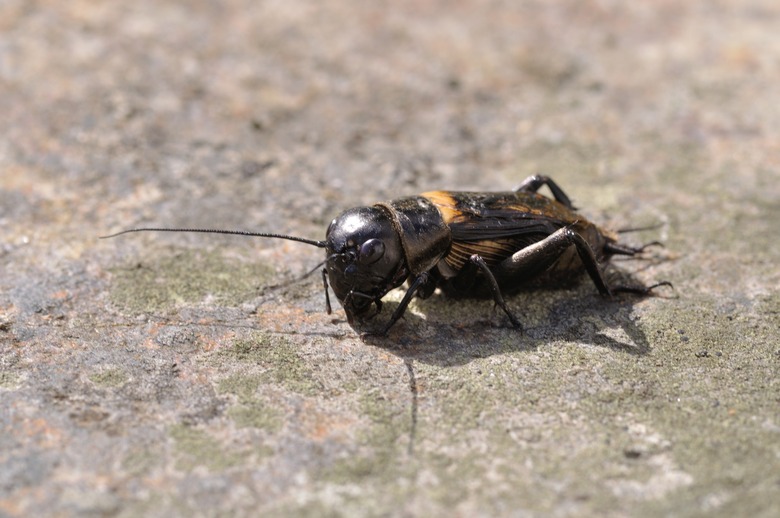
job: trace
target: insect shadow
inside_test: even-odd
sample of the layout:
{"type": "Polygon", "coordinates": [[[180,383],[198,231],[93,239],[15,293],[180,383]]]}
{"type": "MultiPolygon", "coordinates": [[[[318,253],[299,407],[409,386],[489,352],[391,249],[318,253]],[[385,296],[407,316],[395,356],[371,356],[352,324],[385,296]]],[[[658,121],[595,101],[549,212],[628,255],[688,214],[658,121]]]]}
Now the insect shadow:
{"type": "MultiPolygon", "coordinates": [[[[399,326],[387,337],[373,336],[368,322],[364,342],[382,348],[402,358],[439,366],[454,366],[466,364],[474,360],[508,352],[531,351],[551,342],[575,342],[589,346],[603,347],[632,355],[647,355],[652,349],[650,340],[633,313],[633,305],[648,299],[634,297],[629,294],[618,294],[611,298],[605,298],[594,291],[588,279],[582,278],[579,282],[557,287],[521,291],[506,299],[510,306],[519,310],[528,323],[520,334],[497,308],[490,309],[490,299],[464,299],[455,304],[445,295],[437,294],[425,301],[424,311],[407,311],[399,326]]],[[[608,273],[626,283],[639,283],[631,275],[613,266],[608,273]]],[[[397,302],[388,301],[388,310],[393,311],[397,302]]]]}

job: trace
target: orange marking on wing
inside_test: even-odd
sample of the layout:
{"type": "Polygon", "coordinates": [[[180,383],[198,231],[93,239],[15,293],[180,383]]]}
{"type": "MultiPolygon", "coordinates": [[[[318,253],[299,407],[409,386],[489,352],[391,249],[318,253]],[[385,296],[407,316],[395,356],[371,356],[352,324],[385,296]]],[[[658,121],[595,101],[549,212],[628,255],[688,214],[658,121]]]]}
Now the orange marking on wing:
{"type": "Polygon", "coordinates": [[[445,224],[449,224],[463,214],[456,208],[457,204],[450,192],[444,191],[428,191],[419,195],[426,198],[430,201],[438,208],[442,215],[445,224]]]}

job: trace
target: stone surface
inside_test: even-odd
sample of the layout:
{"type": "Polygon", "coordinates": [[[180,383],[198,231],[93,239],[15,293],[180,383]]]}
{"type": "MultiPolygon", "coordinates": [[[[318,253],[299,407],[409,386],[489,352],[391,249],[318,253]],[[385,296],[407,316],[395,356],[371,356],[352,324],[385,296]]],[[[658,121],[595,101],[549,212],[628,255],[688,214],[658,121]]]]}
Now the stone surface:
{"type": "Polygon", "coordinates": [[[603,2],[400,1],[391,3],[331,2],[59,2],[11,0],[0,4],[0,266],[0,514],[8,516],[79,515],[443,515],[658,515],[780,515],[780,239],[780,38],[780,8],[775,1],[603,2]],[[485,301],[420,300],[386,340],[360,341],[339,311],[326,316],[318,277],[289,284],[321,261],[320,251],[297,243],[186,234],[140,234],[99,241],[97,236],[138,225],[239,227],[321,238],[328,223],[341,209],[432,189],[506,190],[534,172],[554,176],[589,218],[617,227],[661,223],[658,228],[625,236],[635,244],[660,239],[667,247],[646,259],[618,262],[616,267],[644,282],[671,280],[676,289],[656,297],[602,299],[591,284],[518,294],[508,300],[527,328],[520,335],[485,301]]]}

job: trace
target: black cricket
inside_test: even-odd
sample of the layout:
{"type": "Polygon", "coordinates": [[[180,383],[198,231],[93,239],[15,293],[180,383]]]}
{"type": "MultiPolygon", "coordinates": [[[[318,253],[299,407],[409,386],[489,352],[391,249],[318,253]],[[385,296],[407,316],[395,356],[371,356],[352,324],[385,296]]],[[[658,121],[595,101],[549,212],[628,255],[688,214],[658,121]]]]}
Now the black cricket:
{"type": "Polygon", "coordinates": [[[469,192],[433,191],[345,211],[330,223],[323,241],[278,234],[214,229],[142,228],[129,229],[106,237],[112,237],[131,232],[154,231],[219,233],[293,240],[326,249],[323,273],[327,312],[331,313],[328,283],[344,309],[351,326],[370,320],[382,310],[382,297],[408,280],[407,291],[387,323],[375,334],[384,335],[401,318],[414,296],[424,299],[432,295],[437,287],[447,294],[456,297],[489,296],[504,311],[514,327],[521,328],[521,323],[505,303],[504,294],[529,286],[565,280],[586,271],[602,295],[609,296],[616,292],[646,294],[660,285],[672,286],[668,281],[646,286],[608,286],[602,268],[613,255],[635,256],[657,241],[638,248],[618,243],[617,234],[597,226],[578,214],[564,191],[547,176],[530,176],[511,192],[469,192]],[[546,184],[555,199],[541,195],[537,191],[546,184]]]}

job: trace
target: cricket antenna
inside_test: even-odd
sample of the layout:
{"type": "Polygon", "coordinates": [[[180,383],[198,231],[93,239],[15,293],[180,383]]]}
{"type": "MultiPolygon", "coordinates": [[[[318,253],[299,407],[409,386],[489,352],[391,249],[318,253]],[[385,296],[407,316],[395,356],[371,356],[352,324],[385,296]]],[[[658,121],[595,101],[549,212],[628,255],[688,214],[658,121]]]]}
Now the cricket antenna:
{"type": "Polygon", "coordinates": [[[246,236],[253,237],[262,237],[283,239],[300,242],[322,248],[327,246],[327,241],[322,241],[280,234],[270,233],[264,233],[236,230],[206,229],[202,228],[134,228],[125,230],[112,234],[104,236],[100,236],[100,239],[104,239],[116,237],[124,234],[138,232],[179,232],[202,233],[222,234],[246,236]]]}
{"type": "Polygon", "coordinates": [[[663,227],[663,222],[658,222],[650,225],[635,227],[626,227],[616,230],[617,233],[627,233],[643,231],[650,230],[654,230],[663,227]]]}

